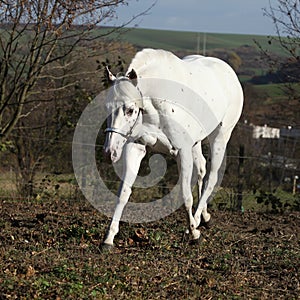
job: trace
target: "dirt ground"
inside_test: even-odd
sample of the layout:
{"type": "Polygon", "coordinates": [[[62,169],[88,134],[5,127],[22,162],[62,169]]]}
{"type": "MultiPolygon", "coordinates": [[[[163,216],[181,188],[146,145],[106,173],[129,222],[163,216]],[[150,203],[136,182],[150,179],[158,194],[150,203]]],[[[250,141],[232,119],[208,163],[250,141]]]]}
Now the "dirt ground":
{"type": "Polygon", "coordinates": [[[147,224],[121,224],[121,232],[116,239],[116,245],[110,253],[103,253],[98,250],[109,222],[108,218],[97,211],[86,201],[21,202],[1,200],[0,205],[0,299],[234,299],[300,299],[300,280],[299,276],[300,264],[300,212],[288,212],[279,215],[250,212],[238,213],[223,211],[213,211],[213,226],[209,229],[202,228],[201,243],[193,245],[189,244],[188,237],[184,235],[186,224],[185,212],[182,208],[163,220],[147,224]]]}

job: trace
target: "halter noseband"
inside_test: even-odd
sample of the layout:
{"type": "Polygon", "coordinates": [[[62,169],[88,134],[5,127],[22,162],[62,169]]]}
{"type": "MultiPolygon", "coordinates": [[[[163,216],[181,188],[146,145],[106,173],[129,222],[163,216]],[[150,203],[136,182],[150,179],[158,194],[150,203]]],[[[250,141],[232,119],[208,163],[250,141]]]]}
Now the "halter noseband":
{"type": "Polygon", "coordinates": [[[131,135],[135,127],[136,127],[139,116],[142,109],[140,108],[136,119],[133,125],[129,130],[130,131],[126,132],[120,129],[114,127],[106,128],[104,131],[105,133],[110,132],[118,133],[119,134],[125,138],[128,139],[131,135]]]}

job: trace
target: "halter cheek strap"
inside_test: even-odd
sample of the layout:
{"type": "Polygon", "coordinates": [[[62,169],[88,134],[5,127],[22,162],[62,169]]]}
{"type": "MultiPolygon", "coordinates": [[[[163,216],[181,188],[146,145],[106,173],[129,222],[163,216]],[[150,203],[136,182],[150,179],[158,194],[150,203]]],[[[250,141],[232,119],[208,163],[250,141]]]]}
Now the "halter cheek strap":
{"type": "Polygon", "coordinates": [[[135,127],[136,127],[139,116],[142,109],[139,109],[139,111],[136,119],[132,127],[130,128],[128,132],[126,132],[120,129],[114,127],[106,128],[104,131],[105,133],[110,132],[118,133],[119,134],[125,138],[128,139],[131,135],[135,127]]]}
{"type": "Polygon", "coordinates": [[[119,134],[125,137],[127,136],[127,133],[124,131],[120,129],[112,127],[108,128],[107,127],[104,131],[105,133],[110,132],[118,133],[119,134]]]}

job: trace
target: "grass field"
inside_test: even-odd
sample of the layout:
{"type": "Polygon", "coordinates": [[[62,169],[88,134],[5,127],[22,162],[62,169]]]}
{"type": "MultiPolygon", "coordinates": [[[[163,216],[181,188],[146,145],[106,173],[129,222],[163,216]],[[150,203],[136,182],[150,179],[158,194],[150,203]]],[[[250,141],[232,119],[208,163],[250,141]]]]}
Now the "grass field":
{"type": "MultiPolygon", "coordinates": [[[[287,87],[285,83],[278,83],[276,84],[269,84],[255,85],[255,90],[259,93],[261,93],[267,95],[272,99],[272,102],[276,102],[281,100],[286,99],[287,95],[286,96],[286,91],[287,87]]],[[[292,83],[294,84],[290,84],[290,87],[294,89],[296,90],[294,91],[300,92],[300,87],[298,83],[292,83]]]]}
{"type": "Polygon", "coordinates": [[[283,54],[281,49],[278,43],[274,42],[270,45],[268,42],[269,38],[267,36],[255,35],[224,34],[212,33],[206,33],[174,31],[143,29],[133,29],[127,30],[119,36],[120,40],[126,41],[135,45],[146,47],[161,48],[167,50],[182,50],[195,53],[199,47],[200,53],[202,53],[204,37],[204,34],[206,37],[206,50],[217,49],[234,49],[244,45],[255,46],[254,39],[263,47],[268,49],[268,50],[277,54],[283,54]]]}

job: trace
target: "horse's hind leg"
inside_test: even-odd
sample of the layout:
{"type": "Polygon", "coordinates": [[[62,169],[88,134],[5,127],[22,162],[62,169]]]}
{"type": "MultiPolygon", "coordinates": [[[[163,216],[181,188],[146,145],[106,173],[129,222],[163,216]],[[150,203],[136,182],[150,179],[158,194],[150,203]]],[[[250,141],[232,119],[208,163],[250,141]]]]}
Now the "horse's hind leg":
{"type": "Polygon", "coordinates": [[[123,151],[123,175],[121,184],[118,193],[118,197],[116,205],[114,214],[109,228],[107,232],[106,237],[104,241],[104,245],[108,245],[112,246],[115,235],[119,232],[119,222],[121,218],[123,210],[128,201],[131,194],[132,189],[131,189],[139,170],[141,161],[146,153],[145,146],[138,144],[133,143],[129,143],[124,146],[123,151]]]}
{"type": "Polygon", "coordinates": [[[193,168],[193,157],[192,152],[190,148],[186,149],[180,149],[179,151],[180,163],[180,179],[182,195],[186,209],[188,214],[189,222],[189,227],[191,231],[194,240],[198,239],[200,236],[200,231],[196,229],[196,223],[192,213],[193,199],[191,187],[191,183],[193,168]]]}
{"type": "Polygon", "coordinates": [[[200,201],[203,183],[203,180],[205,176],[206,172],[206,160],[202,152],[201,142],[200,141],[192,147],[193,154],[193,158],[194,166],[196,170],[197,181],[198,189],[198,201],[200,201]]]}
{"type": "Polygon", "coordinates": [[[205,223],[210,222],[210,215],[207,211],[207,203],[214,190],[215,187],[218,181],[219,170],[222,164],[224,157],[226,149],[227,144],[229,140],[233,127],[229,128],[225,128],[220,125],[212,135],[210,138],[211,156],[211,162],[209,175],[206,184],[206,186],[198,204],[197,210],[194,215],[197,227],[200,225],[201,219],[201,214],[205,223]]]}

